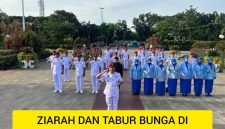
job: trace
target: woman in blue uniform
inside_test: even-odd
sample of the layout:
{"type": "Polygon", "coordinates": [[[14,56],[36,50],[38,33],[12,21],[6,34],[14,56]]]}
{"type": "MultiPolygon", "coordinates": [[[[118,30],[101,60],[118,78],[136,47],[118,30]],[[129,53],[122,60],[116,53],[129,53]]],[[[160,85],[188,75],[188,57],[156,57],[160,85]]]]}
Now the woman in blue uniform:
{"type": "Polygon", "coordinates": [[[137,58],[135,61],[135,64],[131,66],[130,73],[130,77],[132,80],[132,94],[137,95],[139,95],[141,88],[141,80],[143,75],[141,66],[140,65],[139,61],[137,58]]]}
{"type": "Polygon", "coordinates": [[[156,95],[161,96],[165,95],[165,88],[166,74],[166,69],[164,65],[163,64],[163,60],[161,60],[160,59],[159,64],[156,68],[155,72],[156,78],[156,95]]]}
{"type": "Polygon", "coordinates": [[[180,91],[182,94],[182,96],[189,96],[187,95],[191,93],[191,81],[193,76],[192,71],[193,73],[192,68],[192,64],[188,62],[188,57],[186,56],[184,56],[184,61],[185,62],[181,63],[180,68],[180,91]]]}
{"type": "Polygon", "coordinates": [[[210,56],[210,58],[208,58],[208,62],[209,63],[205,64],[205,94],[206,92],[207,96],[211,96],[211,93],[213,89],[213,83],[215,78],[216,80],[216,70],[215,65],[211,62],[213,62],[213,60],[210,56]]]}
{"type": "Polygon", "coordinates": [[[149,59],[148,57],[147,62],[144,66],[143,68],[144,78],[144,94],[148,95],[152,95],[153,93],[153,80],[155,77],[155,65],[151,63],[152,61],[150,57],[149,59]]]}
{"type": "Polygon", "coordinates": [[[205,74],[204,76],[205,70],[205,65],[201,62],[204,60],[200,57],[198,58],[197,59],[197,63],[193,65],[193,69],[194,81],[194,90],[195,96],[201,96],[202,93],[203,81],[205,74]]]}
{"type": "Polygon", "coordinates": [[[176,96],[177,88],[177,81],[180,77],[180,69],[178,64],[177,63],[175,58],[172,58],[171,60],[171,64],[168,65],[167,69],[168,85],[168,92],[169,96],[176,96]]]}

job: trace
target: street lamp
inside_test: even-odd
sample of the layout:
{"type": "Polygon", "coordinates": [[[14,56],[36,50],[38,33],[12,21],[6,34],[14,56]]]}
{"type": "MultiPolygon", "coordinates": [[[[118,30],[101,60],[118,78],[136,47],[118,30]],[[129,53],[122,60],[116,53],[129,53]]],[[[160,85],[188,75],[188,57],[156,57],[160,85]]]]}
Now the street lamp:
{"type": "MultiPolygon", "coordinates": [[[[101,7],[100,6],[101,14],[101,24],[103,24],[103,9],[105,8],[101,7]]],[[[102,37],[101,35],[102,39],[102,44],[103,42],[103,29],[101,30],[102,32],[101,31],[102,35],[102,37]]]]}
{"type": "Polygon", "coordinates": [[[22,0],[22,11],[23,17],[22,15],[23,27],[23,31],[25,31],[25,23],[24,10],[24,0],[22,0]]]}
{"type": "Polygon", "coordinates": [[[103,9],[105,8],[101,7],[100,6],[101,14],[101,23],[103,23],[103,9]]]}

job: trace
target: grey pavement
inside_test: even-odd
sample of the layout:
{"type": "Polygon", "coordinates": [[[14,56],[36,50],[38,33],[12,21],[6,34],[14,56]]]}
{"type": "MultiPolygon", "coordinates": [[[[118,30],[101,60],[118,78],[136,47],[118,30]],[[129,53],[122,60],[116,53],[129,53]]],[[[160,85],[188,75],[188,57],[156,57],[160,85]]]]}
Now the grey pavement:
{"type": "MultiPolygon", "coordinates": [[[[37,109],[44,110],[46,109],[51,110],[55,110],[59,109],[66,110],[75,110],[79,109],[90,110],[92,107],[97,94],[91,94],[90,69],[86,70],[85,87],[84,94],[74,94],[75,88],[74,70],[71,70],[71,82],[63,82],[63,93],[61,94],[51,92],[54,90],[51,75],[50,69],[50,64],[44,62],[38,63],[38,68],[32,69],[20,69],[14,70],[0,71],[0,129],[11,129],[11,123],[12,125],[11,117],[12,111],[20,109],[25,110],[39,110],[37,109]]],[[[194,97],[192,88],[192,95],[187,97],[180,96],[179,94],[175,97],[169,97],[168,95],[159,97],[155,95],[151,96],[140,95],[141,100],[146,110],[179,109],[202,110],[200,109],[213,110],[214,116],[213,115],[214,124],[214,129],[225,129],[225,73],[220,73],[217,78],[215,82],[214,89],[212,97],[200,96],[202,97],[194,97]]]]}

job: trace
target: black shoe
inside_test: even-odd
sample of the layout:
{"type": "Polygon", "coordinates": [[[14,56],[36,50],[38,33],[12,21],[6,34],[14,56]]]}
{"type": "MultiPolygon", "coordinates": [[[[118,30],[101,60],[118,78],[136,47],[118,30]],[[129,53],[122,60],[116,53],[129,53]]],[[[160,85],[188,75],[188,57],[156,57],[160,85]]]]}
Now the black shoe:
{"type": "Polygon", "coordinates": [[[209,92],[206,96],[212,96],[209,92]]]}

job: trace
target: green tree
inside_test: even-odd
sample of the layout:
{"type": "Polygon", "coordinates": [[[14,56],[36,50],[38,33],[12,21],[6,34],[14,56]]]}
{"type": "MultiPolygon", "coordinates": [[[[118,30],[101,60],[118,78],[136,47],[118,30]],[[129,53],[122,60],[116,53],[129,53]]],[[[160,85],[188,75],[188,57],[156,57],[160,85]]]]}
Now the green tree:
{"type": "Polygon", "coordinates": [[[134,18],[133,20],[134,28],[141,38],[143,40],[144,40],[150,36],[152,36],[153,35],[155,31],[154,29],[154,25],[161,20],[162,20],[162,17],[158,16],[157,14],[153,14],[150,12],[151,13],[141,14],[140,14],[138,18],[134,18]]]}

